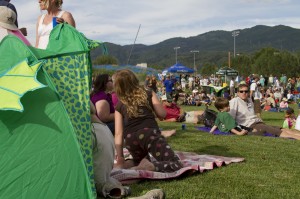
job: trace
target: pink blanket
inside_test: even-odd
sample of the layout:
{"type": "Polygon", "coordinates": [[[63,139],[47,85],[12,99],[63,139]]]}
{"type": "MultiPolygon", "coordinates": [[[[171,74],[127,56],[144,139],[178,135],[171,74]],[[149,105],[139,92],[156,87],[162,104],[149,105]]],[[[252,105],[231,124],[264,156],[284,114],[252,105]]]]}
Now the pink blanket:
{"type": "Polygon", "coordinates": [[[217,167],[220,167],[232,163],[236,163],[244,161],[244,158],[236,157],[227,157],[211,155],[199,155],[195,153],[185,152],[175,152],[181,160],[184,166],[183,168],[175,172],[169,173],[165,173],[149,171],[141,170],[118,169],[114,169],[111,174],[112,177],[120,181],[121,183],[126,184],[132,180],[151,179],[169,179],[178,177],[185,173],[193,173],[197,172],[201,173],[207,170],[211,170],[217,167]]]}

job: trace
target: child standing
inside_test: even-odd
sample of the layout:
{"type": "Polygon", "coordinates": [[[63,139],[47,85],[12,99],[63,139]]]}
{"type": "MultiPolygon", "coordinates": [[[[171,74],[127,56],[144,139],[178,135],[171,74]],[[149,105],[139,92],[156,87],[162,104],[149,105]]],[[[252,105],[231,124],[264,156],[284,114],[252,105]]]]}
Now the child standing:
{"type": "Polygon", "coordinates": [[[281,127],[289,129],[294,129],[295,127],[296,119],[294,114],[294,110],[293,109],[289,107],[290,108],[287,108],[285,115],[285,119],[283,123],[283,126],[281,127]]]}
{"type": "Polygon", "coordinates": [[[252,129],[238,125],[237,124],[233,117],[228,113],[230,109],[229,102],[230,101],[226,98],[222,97],[217,97],[215,102],[215,106],[218,110],[219,112],[218,111],[217,117],[215,121],[215,124],[210,131],[210,133],[213,133],[217,128],[222,132],[230,132],[239,135],[245,135],[252,129]]]}
{"type": "Polygon", "coordinates": [[[118,97],[119,101],[116,107],[115,118],[115,142],[117,158],[116,168],[126,168],[130,167],[137,170],[147,170],[165,172],[171,172],[176,171],[182,168],[182,165],[179,159],[161,134],[161,132],[155,119],[155,114],[161,120],[165,117],[166,113],[155,93],[146,89],[140,85],[139,81],[132,71],[126,69],[115,72],[114,87],[118,97]],[[125,146],[133,157],[133,161],[130,166],[124,160],[123,148],[124,142],[123,142],[125,138],[125,146]],[[150,160],[150,155],[152,156],[150,160]]]}

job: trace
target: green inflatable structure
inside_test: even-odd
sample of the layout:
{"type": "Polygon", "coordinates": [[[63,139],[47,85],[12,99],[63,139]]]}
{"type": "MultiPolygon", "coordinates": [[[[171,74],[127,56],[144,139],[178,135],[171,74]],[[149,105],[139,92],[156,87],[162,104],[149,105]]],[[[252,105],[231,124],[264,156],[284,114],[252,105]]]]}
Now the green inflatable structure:
{"type": "Polygon", "coordinates": [[[90,90],[91,70],[90,50],[98,46],[98,42],[89,40],[68,24],[60,24],[52,30],[49,43],[46,51],[27,46],[18,38],[14,36],[7,36],[0,42],[0,199],[7,199],[17,198],[30,199],[41,198],[48,199],[68,198],[77,199],[96,198],[93,175],[93,170],[90,113],[89,94],[90,90]]]}

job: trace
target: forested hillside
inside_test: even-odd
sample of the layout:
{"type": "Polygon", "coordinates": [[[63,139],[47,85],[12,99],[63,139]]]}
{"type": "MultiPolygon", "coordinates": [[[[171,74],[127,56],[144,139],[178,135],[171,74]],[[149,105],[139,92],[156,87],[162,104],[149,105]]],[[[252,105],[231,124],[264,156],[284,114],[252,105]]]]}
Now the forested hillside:
{"type": "MultiPolygon", "coordinates": [[[[127,64],[131,48],[132,53],[128,64],[135,65],[138,63],[147,63],[149,67],[162,69],[175,64],[175,52],[174,47],[181,47],[177,51],[177,61],[189,67],[193,68],[194,64],[194,54],[190,51],[195,50],[200,52],[195,54],[195,59],[197,70],[200,71],[210,73],[210,71],[228,64],[228,52],[231,52],[231,63],[232,67],[241,70],[246,70],[245,73],[260,69],[264,73],[269,73],[274,71],[274,63],[281,73],[287,71],[282,65],[299,68],[300,36],[300,30],[286,26],[281,25],[272,27],[260,25],[251,28],[239,30],[239,35],[235,37],[235,43],[236,55],[233,59],[234,39],[231,31],[224,31],[220,30],[208,32],[203,34],[186,38],[172,38],[153,45],[136,44],[132,50],[132,45],[122,46],[110,43],[105,43],[109,55],[115,57],[120,65],[127,64]]],[[[103,54],[103,50],[99,48],[91,52],[92,61],[103,54]]]]}

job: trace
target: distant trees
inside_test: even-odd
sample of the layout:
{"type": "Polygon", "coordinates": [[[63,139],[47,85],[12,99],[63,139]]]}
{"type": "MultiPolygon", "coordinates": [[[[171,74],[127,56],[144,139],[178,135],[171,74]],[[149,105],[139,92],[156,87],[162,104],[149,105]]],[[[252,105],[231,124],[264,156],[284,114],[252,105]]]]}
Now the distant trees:
{"type": "Polygon", "coordinates": [[[298,76],[300,75],[300,65],[299,61],[300,53],[293,53],[286,51],[282,51],[272,48],[264,48],[257,52],[252,55],[240,55],[233,58],[231,64],[232,68],[238,70],[241,75],[246,76],[253,73],[265,75],[281,76],[281,74],[285,74],[289,77],[298,76]]]}
{"type": "MultiPolygon", "coordinates": [[[[271,74],[275,76],[281,76],[281,74],[285,74],[289,77],[296,76],[300,76],[300,52],[292,52],[280,50],[274,48],[266,47],[268,48],[263,48],[258,51],[251,54],[240,54],[233,58],[232,56],[230,66],[234,69],[238,71],[240,75],[247,76],[254,73],[261,74],[267,76],[271,74]]],[[[198,68],[197,72],[198,74],[207,75],[213,74],[221,68],[221,67],[228,66],[228,59],[225,52],[214,53],[210,52],[200,54],[203,56],[197,58],[196,61],[201,61],[203,64],[195,66],[198,68]]],[[[108,55],[101,55],[96,58],[93,62],[94,65],[118,65],[118,60],[114,56],[108,55]]],[[[168,57],[161,60],[163,64],[152,64],[148,66],[155,69],[163,69],[172,65],[173,61],[168,61],[168,57]]],[[[193,65],[190,53],[187,58],[181,57],[183,64],[188,66],[192,68],[193,65]],[[190,61],[191,63],[187,62],[190,61]]]]}
{"type": "Polygon", "coordinates": [[[100,55],[102,56],[98,56],[94,61],[93,59],[93,65],[118,65],[118,60],[114,57],[110,55],[100,55]]]}
{"type": "Polygon", "coordinates": [[[214,74],[218,69],[218,66],[216,65],[212,65],[209,63],[205,63],[200,69],[199,71],[198,69],[198,73],[200,73],[200,74],[205,76],[208,75],[214,74]]]}

